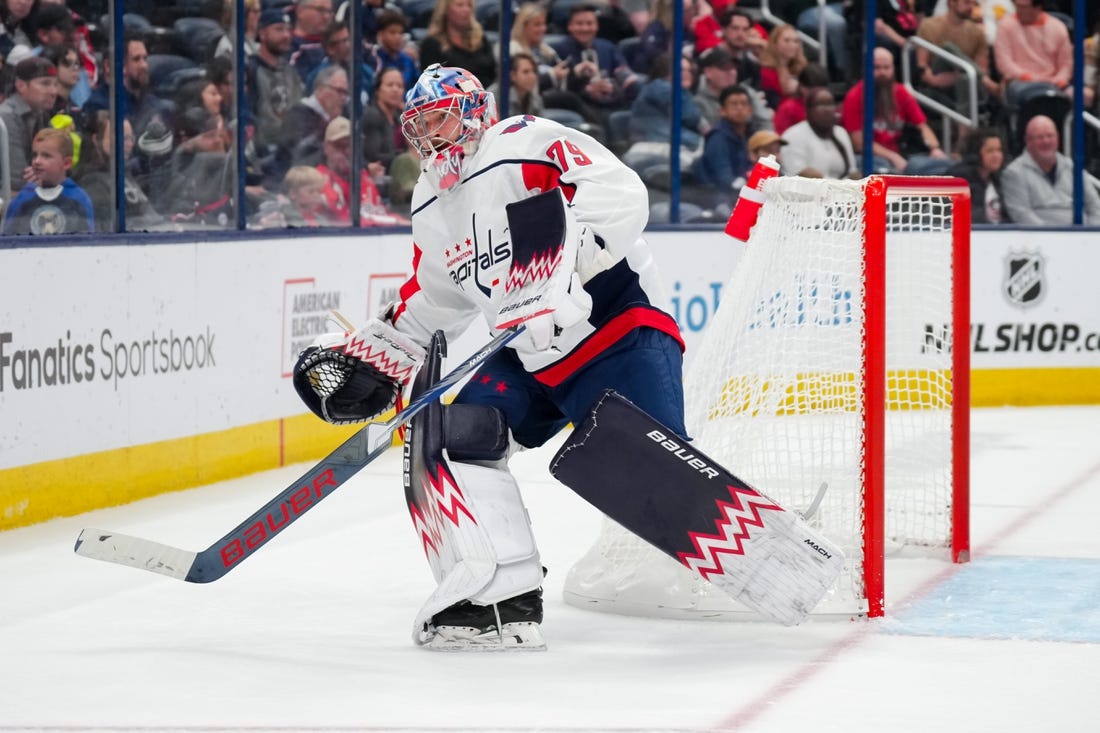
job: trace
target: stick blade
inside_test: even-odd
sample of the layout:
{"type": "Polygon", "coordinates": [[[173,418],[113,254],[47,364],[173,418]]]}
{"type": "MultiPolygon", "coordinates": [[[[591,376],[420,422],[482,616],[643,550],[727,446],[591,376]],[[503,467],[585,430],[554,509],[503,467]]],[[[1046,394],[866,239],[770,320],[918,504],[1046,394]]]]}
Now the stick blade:
{"type": "Polygon", "coordinates": [[[197,553],[176,548],[159,543],[111,531],[89,528],[81,531],[74,548],[76,554],[84,557],[146,570],[182,580],[186,580],[195,562],[197,553]]]}

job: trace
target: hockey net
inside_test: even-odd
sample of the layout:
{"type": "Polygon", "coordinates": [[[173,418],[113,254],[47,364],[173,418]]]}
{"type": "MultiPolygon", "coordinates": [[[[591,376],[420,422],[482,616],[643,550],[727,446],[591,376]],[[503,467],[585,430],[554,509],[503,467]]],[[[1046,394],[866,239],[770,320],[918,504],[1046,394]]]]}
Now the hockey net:
{"type": "MultiPolygon", "coordinates": [[[[765,184],[767,203],[685,378],[687,426],[697,445],[712,458],[792,511],[811,506],[823,482],[827,487],[811,522],[845,550],[847,570],[816,612],[883,615],[886,550],[914,546],[962,563],[968,556],[969,263],[969,191],[959,179],[884,176],[849,182],[776,177],[765,184]]],[[[565,583],[565,600],[575,605],[636,616],[720,617],[745,613],[731,600],[673,560],[606,519],[594,546],[571,568],[565,583]]]]}

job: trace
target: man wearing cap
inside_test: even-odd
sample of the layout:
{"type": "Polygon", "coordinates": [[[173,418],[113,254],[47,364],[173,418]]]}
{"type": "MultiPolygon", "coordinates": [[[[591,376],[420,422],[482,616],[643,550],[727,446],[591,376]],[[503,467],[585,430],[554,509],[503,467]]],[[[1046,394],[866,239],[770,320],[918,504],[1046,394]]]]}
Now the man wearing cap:
{"type": "MultiPolygon", "coordinates": [[[[323,146],[324,162],[316,167],[326,177],[323,192],[326,204],[334,219],[346,226],[350,221],[350,199],[351,193],[350,178],[351,126],[347,117],[339,116],[330,121],[325,130],[323,146]]],[[[364,167],[360,172],[360,221],[362,226],[388,226],[408,224],[407,220],[388,210],[378,188],[364,167]]]]}
{"type": "Polygon", "coordinates": [[[760,129],[772,127],[773,112],[767,105],[763,93],[745,84],[739,84],[737,67],[733,58],[726,49],[719,46],[709,49],[701,54],[698,62],[700,70],[701,80],[693,99],[708,127],[712,127],[717,124],[720,118],[719,109],[719,96],[722,90],[730,86],[738,84],[749,93],[753,111],[752,122],[753,127],[760,129]]]}
{"type": "Polygon", "coordinates": [[[38,131],[48,126],[48,115],[56,100],[58,93],[57,69],[51,62],[39,56],[34,56],[21,60],[15,67],[15,92],[0,104],[0,118],[7,128],[11,188],[13,192],[22,188],[25,183],[32,180],[34,175],[30,165],[33,138],[38,131]]]}
{"type": "Polygon", "coordinates": [[[747,144],[750,163],[754,165],[759,159],[771,155],[781,164],[781,147],[787,145],[787,141],[772,131],[763,130],[753,133],[750,137],[747,144]]]}
{"type": "Polygon", "coordinates": [[[289,64],[289,53],[291,45],[291,27],[289,17],[279,8],[269,8],[262,11],[257,32],[259,51],[247,59],[245,70],[245,100],[256,126],[254,140],[257,152],[262,157],[268,153],[268,148],[277,144],[283,120],[288,110],[304,97],[304,84],[301,77],[289,64]]]}

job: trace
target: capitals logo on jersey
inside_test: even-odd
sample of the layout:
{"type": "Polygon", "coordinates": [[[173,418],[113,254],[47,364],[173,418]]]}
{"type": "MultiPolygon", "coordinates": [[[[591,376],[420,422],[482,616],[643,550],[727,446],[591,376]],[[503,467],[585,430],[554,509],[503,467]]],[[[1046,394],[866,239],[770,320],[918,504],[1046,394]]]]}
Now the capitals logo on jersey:
{"type": "Polygon", "coordinates": [[[479,236],[475,215],[472,219],[473,232],[470,236],[446,249],[444,254],[448,271],[453,282],[462,288],[472,277],[474,286],[486,297],[491,297],[492,293],[501,283],[500,273],[506,274],[508,270],[507,265],[512,259],[512,245],[510,239],[506,236],[507,228],[498,234],[490,227],[479,236]]]}

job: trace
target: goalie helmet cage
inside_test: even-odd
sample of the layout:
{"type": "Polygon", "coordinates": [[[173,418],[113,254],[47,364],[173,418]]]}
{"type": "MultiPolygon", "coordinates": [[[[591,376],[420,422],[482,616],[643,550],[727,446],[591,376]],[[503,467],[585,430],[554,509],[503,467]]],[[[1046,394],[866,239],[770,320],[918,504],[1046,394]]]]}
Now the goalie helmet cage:
{"type": "MultiPolygon", "coordinates": [[[[953,562],[966,562],[969,554],[969,188],[960,178],[873,176],[857,182],[781,177],[764,183],[767,198],[742,259],[725,288],[721,302],[684,379],[688,430],[702,451],[787,508],[801,511],[812,504],[822,482],[828,487],[811,522],[845,550],[846,571],[815,612],[883,616],[885,555],[908,547],[948,549],[953,562]]],[[[709,584],[606,518],[594,546],[569,570],[563,595],[570,604],[632,615],[706,618],[747,613],[709,584]]]]}

